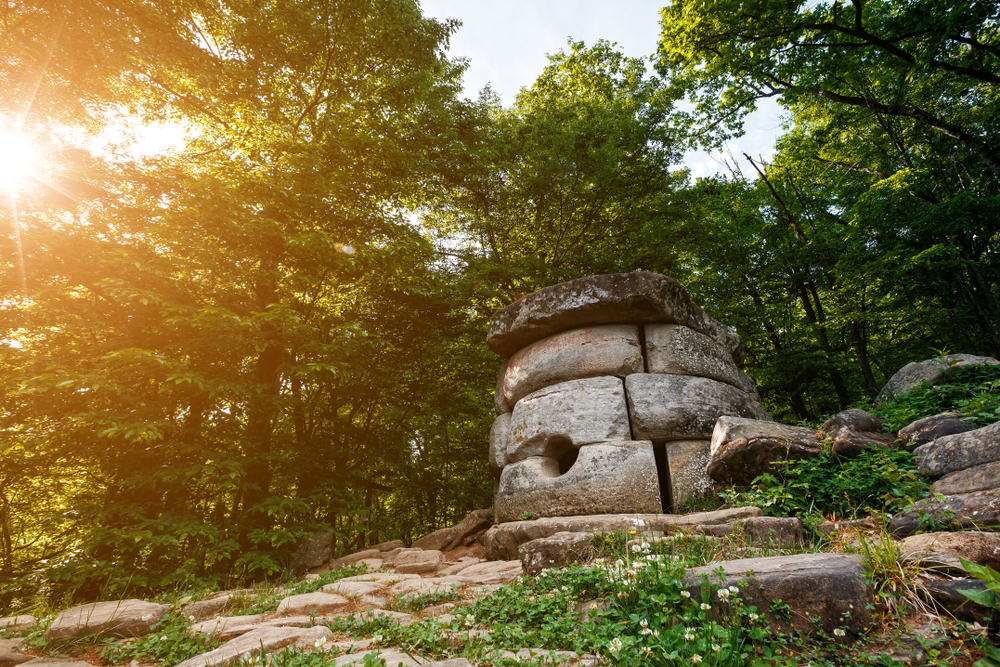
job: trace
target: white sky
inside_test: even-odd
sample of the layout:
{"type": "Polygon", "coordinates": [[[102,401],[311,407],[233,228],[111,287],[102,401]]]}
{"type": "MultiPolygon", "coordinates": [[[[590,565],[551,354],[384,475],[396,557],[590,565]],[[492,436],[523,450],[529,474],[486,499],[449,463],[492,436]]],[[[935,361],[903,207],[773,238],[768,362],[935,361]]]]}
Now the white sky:
{"type": "MultiPolygon", "coordinates": [[[[469,58],[470,64],[465,76],[465,93],[472,98],[488,83],[500,94],[503,104],[510,104],[521,87],[530,86],[548,63],[546,55],[566,48],[568,38],[592,44],[601,38],[617,43],[626,56],[647,57],[654,54],[659,40],[659,10],[666,0],[491,0],[419,0],[425,15],[440,19],[453,18],[461,20],[463,25],[452,38],[450,55],[469,58]]],[[[771,155],[775,139],[780,133],[779,107],[772,101],[766,101],[745,123],[745,135],[730,142],[727,149],[742,159],[743,151],[752,155],[771,155]]],[[[700,152],[687,155],[685,161],[695,177],[710,175],[720,170],[720,165],[711,155],[700,152]]]]}

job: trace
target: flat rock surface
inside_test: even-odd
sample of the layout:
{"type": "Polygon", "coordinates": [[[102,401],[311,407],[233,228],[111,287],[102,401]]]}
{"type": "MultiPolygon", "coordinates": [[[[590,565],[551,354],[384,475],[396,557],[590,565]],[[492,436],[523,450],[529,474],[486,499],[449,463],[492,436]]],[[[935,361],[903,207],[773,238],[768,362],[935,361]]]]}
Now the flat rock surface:
{"type": "Polygon", "coordinates": [[[363,582],[377,582],[382,584],[386,584],[404,581],[404,580],[421,579],[420,575],[412,574],[403,574],[388,572],[377,572],[351,576],[343,578],[339,581],[348,582],[356,581],[363,582]]]}
{"type": "Polygon", "coordinates": [[[394,561],[394,566],[397,572],[403,573],[426,574],[437,572],[444,562],[444,555],[441,551],[435,550],[422,550],[420,551],[412,551],[399,554],[394,561]]]}
{"type": "Polygon", "coordinates": [[[276,628],[270,627],[254,629],[228,642],[217,649],[182,662],[176,667],[207,667],[213,665],[225,665],[240,659],[250,658],[262,653],[270,653],[289,647],[293,647],[305,649],[314,648],[317,642],[333,641],[333,633],[323,625],[309,628],[276,628]]]}
{"type": "Polygon", "coordinates": [[[643,372],[644,364],[637,325],[614,324],[577,329],[553,335],[538,341],[520,350],[509,359],[504,384],[504,392],[507,403],[513,406],[522,398],[545,387],[572,380],[604,376],[624,377],[630,374],[643,372]]]}
{"type": "Polygon", "coordinates": [[[678,531],[695,526],[703,526],[731,524],[741,519],[764,515],[757,507],[742,507],[730,509],[681,515],[672,515],[655,513],[645,514],[633,514],[627,513],[584,516],[554,517],[496,524],[486,533],[486,557],[493,558],[515,559],[519,557],[518,550],[519,545],[532,540],[550,536],[561,531],[596,533],[600,532],[609,533],[617,530],[634,531],[640,535],[648,535],[654,532],[665,533],[678,531]]]}
{"type": "Polygon", "coordinates": [[[728,384],[743,391],[745,383],[729,352],[715,340],[686,326],[675,324],[650,324],[645,326],[647,372],[654,374],[672,374],[704,377],[728,384]]]}
{"type": "Polygon", "coordinates": [[[905,559],[918,561],[930,566],[941,565],[951,570],[961,572],[963,569],[958,558],[963,558],[967,561],[991,567],[996,570],[1000,570],[1000,533],[976,531],[962,531],[960,532],[946,532],[924,533],[907,537],[899,543],[900,556],[905,559]]]}
{"type": "Polygon", "coordinates": [[[315,592],[286,597],[279,603],[276,614],[281,615],[302,615],[321,614],[338,611],[348,606],[350,602],[343,596],[324,592],[315,592]]]}
{"type": "Polygon", "coordinates": [[[634,438],[644,440],[706,439],[711,437],[717,421],[722,416],[753,418],[760,416],[760,409],[748,394],[728,384],[705,378],[676,375],[636,374],[625,378],[625,387],[634,438]]]}
{"type": "Polygon", "coordinates": [[[414,541],[413,547],[428,550],[449,550],[468,543],[468,538],[484,531],[493,523],[494,510],[490,508],[473,510],[463,520],[453,526],[435,531],[414,541]]]}
{"type": "Polygon", "coordinates": [[[397,649],[385,648],[387,649],[367,649],[355,653],[337,657],[332,663],[337,667],[341,667],[352,664],[365,662],[365,657],[368,655],[376,656],[383,661],[386,667],[414,667],[420,665],[427,665],[429,661],[418,656],[412,656],[397,649]]]}
{"type": "Polygon", "coordinates": [[[711,478],[721,482],[739,485],[749,485],[754,478],[767,471],[773,462],[818,456],[822,451],[819,437],[813,429],[784,425],[774,422],[726,416],[720,418],[714,428],[711,441],[711,459],[706,472],[711,478]]]}
{"type": "Polygon", "coordinates": [[[65,609],[56,616],[46,633],[46,640],[51,641],[61,641],[98,633],[108,637],[127,637],[148,634],[151,626],[158,622],[169,609],[169,605],[161,605],[137,599],[98,602],[65,609]]]}
{"type": "Polygon", "coordinates": [[[506,449],[509,464],[535,456],[559,457],[571,446],[579,447],[585,444],[632,439],[623,383],[616,377],[598,377],[565,382],[542,389],[521,399],[513,408],[506,449]]]}
{"type": "MultiPolygon", "coordinates": [[[[871,626],[871,617],[867,606],[871,600],[871,591],[865,580],[866,569],[854,556],[843,554],[825,554],[821,553],[728,561],[692,569],[684,581],[692,595],[700,595],[701,582],[706,575],[714,586],[736,586],[745,604],[757,607],[758,613],[768,618],[772,628],[785,632],[795,629],[808,635],[821,629],[830,635],[838,627],[858,636],[871,626]],[[771,601],[778,599],[791,608],[790,620],[778,617],[771,611],[771,601]],[[721,578],[716,573],[721,569],[725,575],[721,578]]],[[[725,604],[714,594],[711,603],[716,607],[725,604]]]]}
{"type": "Polygon", "coordinates": [[[931,530],[946,527],[953,530],[990,528],[1000,526],[1000,489],[939,497],[931,496],[916,503],[911,511],[899,513],[893,517],[889,525],[889,531],[898,538],[909,536],[919,530],[931,530]]]}
{"type": "Polygon", "coordinates": [[[468,583],[483,585],[498,584],[516,579],[522,574],[522,566],[520,560],[511,560],[507,561],[491,561],[471,566],[458,575],[459,580],[468,583]]]}
{"type": "Polygon", "coordinates": [[[501,477],[495,504],[497,522],[513,521],[525,516],[570,516],[634,510],[645,512],[654,512],[661,509],[660,491],[652,443],[624,441],[586,445],[580,448],[576,460],[565,473],[561,474],[559,462],[553,458],[534,456],[506,466],[501,477]]]}
{"type": "Polygon", "coordinates": [[[421,595],[431,593],[445,593],[450,592],[456,588],[461,588],[463,583],[458,577],[452,576],[451,577],[425,578],[404,581],[394,585],[391,589],[392,593],[405,597],[413,595],[421,595]]]}
{"type": "Polygon", "coordinates": [[[745,355],[741,340],[735,331],[711,318],[694,302],[678,282],[666,276],[654,273],[636,272],[593,276],[563,283],[539,290],[494,313],[487,336],[487,345],[493,352],[508,358],[527,345],[557,333],[585,326],[622,323],[635,324],[659,322],[681,324],[715,339],[731,354],[736,364],[741,366],[745,355]]]}
{"type": "Polygon", "coordinates": [[[321,588],[321,592],[331,593],[348,597],[359,597],[373,593],[383,586],[377,582],[353,582],[339,581],[334,583],[325,585],[321,588]]]}
{"type": "Polygon", "coordinates": [[[998,365],[1000,361],[992,358],[963,354],[953,354],[937,358],[908,364],[894,374],[882,389],[874,401],[876,406],[886,400],[897,398],[920,385],[924,381],[936,383],[947,377],[956,370],[966,366],[983,364],[998,365]]]}
{"type": "Polygon", "coordinates": [[[189,631],[203,633],[211,635],[222,635],[229,630],[237,627],[252,626],[263,622],[265,617],[261,614],[255,615],[248,615],[216,618],[192,624],[189,628],[189,631]]]}
{"type": "Polygon", "coordinates": [[[931,494],[940,494],[949,495],[964,494],[1000,488],[1000,460],[949,473],[932,484],[929,490],[931,494]]]}
{"type": "Polygon", "coordinates": [[[33,626],[38,620],[32,615],[17,615],[17,616],[0,617],[0,629],[15,631],[24,629],[33,626]]]}
{"type": "Polygon", "coordinates": [[[12,667],[29,661],[33,659],[31,656],[25,655],[16,651],[17,646],[22,643],[22,639],[0,639],[0,667],[12,667]]]}
{"type": "Polygon", "coordinates": [[[536,539],[521,545],[519,549],[520,559],[524,572],[530,575],[536,575],[544,569],[563,567],[573,562],[580,563],[586,562],[593,553],[592,542],[593,535],[588,533],[563,531],[548,537],[536,539]]]}
{"type": "Polygon", "coordinates": [[[1000,460],[1000,422],[982,428],[939,438],[918,447],[912,452],[918,459],[918,470],[925,475],[936,478],[952,472],[982,465],[1000,460]]]}

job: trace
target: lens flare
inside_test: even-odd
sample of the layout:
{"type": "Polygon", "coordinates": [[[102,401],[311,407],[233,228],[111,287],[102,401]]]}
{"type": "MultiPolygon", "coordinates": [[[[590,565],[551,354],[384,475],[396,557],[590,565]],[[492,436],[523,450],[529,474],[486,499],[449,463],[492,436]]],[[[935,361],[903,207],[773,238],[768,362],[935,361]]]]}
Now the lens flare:
{"type": "Polygon", "coordinates": [[[9,189],[26,182],[32,178],[36,166],[37,152],[31,142],[21,135],[13,132],[0,132],[0,185],[9,189]]]}

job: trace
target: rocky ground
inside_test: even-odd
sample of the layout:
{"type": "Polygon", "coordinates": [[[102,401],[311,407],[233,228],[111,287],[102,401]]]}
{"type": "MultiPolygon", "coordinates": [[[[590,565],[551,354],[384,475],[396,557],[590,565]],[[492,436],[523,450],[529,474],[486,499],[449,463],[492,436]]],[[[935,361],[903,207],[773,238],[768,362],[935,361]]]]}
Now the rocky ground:
{"type": "Polygon", "coordinates": [[[298,667],[326,665],[496,665],[532,662],[579,664],[926,664],[971,665],[986,644],[991,610],[967,600],[958,590],[986,588],[964,571],[958,557],[1000,566],[1000,534],[978,531],[918,535],[898,541],[880,523],[870,520],[821,525],[825,539],[807,539],[800,520],[763,517],[755,507],[685,515],[617,515],[524,521],[484,530],[481,516],[422,540],[448,549],[423,549],[388,543],[324,563],[300,579],[275,587],[179,594],[155,600],[112,600],[69,608],[43,618],[24,615],[0,619],[0,667],[22,664],[67,667],[114,664],[195,667],[235,664],[298,667]],[[503,552],[514,547],[517,559],[483,561],[486,551],[503,552]]]}

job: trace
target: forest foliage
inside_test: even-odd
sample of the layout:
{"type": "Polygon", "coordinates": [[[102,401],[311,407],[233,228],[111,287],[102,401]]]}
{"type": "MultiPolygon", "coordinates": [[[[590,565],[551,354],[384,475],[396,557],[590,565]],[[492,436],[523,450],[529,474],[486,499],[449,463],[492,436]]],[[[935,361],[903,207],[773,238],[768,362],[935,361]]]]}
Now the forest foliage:
{"type": "Polygon", "coordinates": [[[31,595],[90,597],[279,572],[288,566],[296,542],[316,529],[335,528],[338,552],[394,538],[411,539],[491,503],[492,483],[486,461],[495,374],[501,361],[482,342],[492,312],[541,286],[596,273],[645,270],[677,277],[710,314],[740,331],[766,409],[783,421],[808,421],[871,398],[898,367],[942,351],[1000,354],[998,96],[1000,45],[997,2],[676,0],[663,9],[661,44],[653,63],[625,57],[611,43],[570,43],[508,107],[487,88],[474,100],[461,95],[463,64],[445,53],[458,22],[428,19],[414,0],[296,0],[276,4],[211,0],[60,2],[16,0],[0,19],[0,125],[32,139],[41,156],[4,192],[0,327],[0,607],[24,605],[31,595]],[[725,175],[693,181],[679,163],[689,147],[720,147],[765,96],[780,99],[787,123],[773,157],[732,155],[725,175]],[[145,158],[95,141],[136,123],[175,122],[188,129],[183,148],[145,158]]]}

